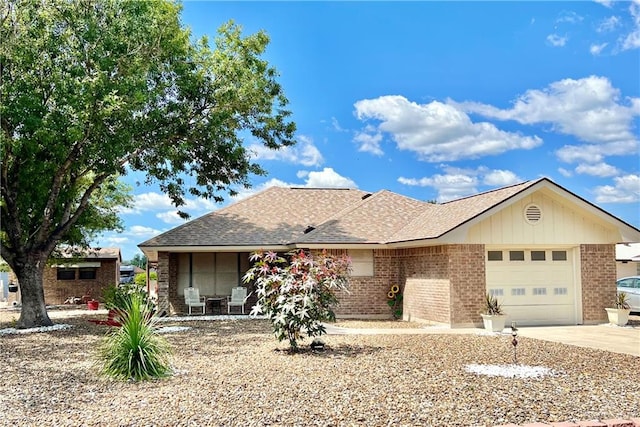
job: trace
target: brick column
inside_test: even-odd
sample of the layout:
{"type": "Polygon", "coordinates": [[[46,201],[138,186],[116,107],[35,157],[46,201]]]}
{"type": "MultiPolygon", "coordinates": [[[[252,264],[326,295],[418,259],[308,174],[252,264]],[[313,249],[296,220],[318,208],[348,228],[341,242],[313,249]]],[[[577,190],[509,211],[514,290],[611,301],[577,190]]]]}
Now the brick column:
{"type": "Polygon", "coordinates": [[[616,281],[615,244],[583,244],[580,247],[583,323],[588,324],[600,323],[607,321],[607,316],[605,308],[613,306],[616,293],[616,281]]]}
{"type": "Polygon", "coordinates": [[[483,244],[463,244],[449,246],[450,309],[451,314],[450,321],[451,326],[466,327],[479,326],[482,322],[480,314],[482,309],[486,291],[485,256],[485,249],[483,244]]]}
{"type": "Polygon", "coordinates": [[[157,273],[157,307],[158,313],[163,313],[170,314],[169,295],[169,279],[170,275],[169,262],[169,252],[158,252],[157,273]]]}

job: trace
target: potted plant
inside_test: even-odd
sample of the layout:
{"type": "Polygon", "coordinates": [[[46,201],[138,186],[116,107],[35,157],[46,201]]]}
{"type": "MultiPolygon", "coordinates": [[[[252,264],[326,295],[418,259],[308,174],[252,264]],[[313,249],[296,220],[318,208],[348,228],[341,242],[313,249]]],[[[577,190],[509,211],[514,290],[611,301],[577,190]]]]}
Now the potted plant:
{"type": "Polygon", "coordinates": [[[484,328],[493,332],[500,332],[504,329],[506,317],[496,296],[486,293],[484,310],[481,314],[483,320],[484,328]]]}
{"type": "Polygon", "coordinates": [[[610,308],[605,308],[608,316],[609,323],[619,326],[623,326],[627,324],[629,317],[630,311],[630,306],[628,302],[628,298],[626,292],[618,292],[614,301],[614,307],[610,308]]]}

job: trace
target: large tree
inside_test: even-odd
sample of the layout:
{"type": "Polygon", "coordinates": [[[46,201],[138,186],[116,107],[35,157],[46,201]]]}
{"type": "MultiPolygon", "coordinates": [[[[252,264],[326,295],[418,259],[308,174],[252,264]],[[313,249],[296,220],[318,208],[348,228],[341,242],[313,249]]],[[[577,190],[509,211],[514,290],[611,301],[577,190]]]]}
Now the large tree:
{"type": "Polygon", "coordinates": [[[249,185],[250,174],[264,174],[243,145],[243,139],[251,137],[274,149],[293,144],[295,128],[276,70],[261,58],[269,40],[264,31],[245,37],[232,21],[220,28],[211,48],[206,37],[195,42],[180,21],[181,6],[171,1],[68,0],[2,0],[0,7],[0,137],[2,161],[0,173],[1,253],[19,280],[23,305],[18,327],[51,325],[45,306],[42,279],[46,262],[59,245],[85,243],[92,232],[118,226],[117,206],[128,202],[116,179],[131,171],[144,171],[147,183],[156,183],[179,208],[187,196],[208,197],[220,202],[225,194],[234,194],[234,188],[249,185]]]}

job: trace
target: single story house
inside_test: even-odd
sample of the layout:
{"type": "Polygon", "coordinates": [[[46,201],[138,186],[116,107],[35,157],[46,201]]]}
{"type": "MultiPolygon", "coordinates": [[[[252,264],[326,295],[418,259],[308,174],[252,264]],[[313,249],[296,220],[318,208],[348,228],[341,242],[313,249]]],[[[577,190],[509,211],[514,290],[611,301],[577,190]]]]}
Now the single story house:
{"type": "Polygon", "coordinates": [[[482,325],[480,314],[487,291],[497,296],[509,318],[521,325],[567,325],[604,322],[607,318],[604,308],[614,301],[616,274],[615,245],[640,240],[639,230],[546,178],[541,178],[440,204],[424,202],[385,190],[372,193],[356,189],[270,188],[243,200],[174,228],[138,245],[149,260],[157,263],[159,308],[169,313],[184,312],[184,288],[198,287],[202,296],[229,296],[231,288],[242,284],[242,276],[249,267],[248,255],[255,250],[287,251],[298,248],[349,253],[353,263],[349,293],[340,294],[337,315],[344,318],[392,318],[386,296],[391,285],[399,285],[403,294],[403,319],[448,324],[454,327],[482,325]]]}
{"type": "MultiPolygon", "coordinates": [[[[103,291],[107,286],[119,283],[121,256],[120,248],[114,247],[107,247],[105,248],[92,248],[82,251],[78,254],[66,253],[59,258],[51,261],[45,268],[43,278],[44,299],[47,305],[58,305],[70,302],[74,300],[82,302],[89,298],[101,299],[103,291]]],[[[20,299],[19,290],[16,292],[10,292],[8,301],[11,303],[20,299]]],[[[15,276],[11,272],[10,281],[17,283],[15,276]]]]}
{"type": "Polygon", "coordinates": [[[640,243],[624,243],[616,245],[616,253],[617,275],[618,279],[626,277],[640,275],[640,243]]]}

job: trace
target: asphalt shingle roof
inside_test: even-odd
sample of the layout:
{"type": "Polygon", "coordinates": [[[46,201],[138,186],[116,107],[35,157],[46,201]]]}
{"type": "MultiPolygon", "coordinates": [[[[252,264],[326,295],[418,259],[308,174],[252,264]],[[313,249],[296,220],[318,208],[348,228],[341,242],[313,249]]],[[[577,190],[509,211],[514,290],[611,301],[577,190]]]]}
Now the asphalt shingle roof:
{"type": "Polygon", "coordinates": [[[249,246],[253,247],[297,244],[384,244],[437,238],[539,182],[529,181],[441,204],[434,204],[413,199],[385,190],[372,194],[352,189],[321,189],[272,187],[251,197],[189,222],[140,244],[140,247],[218,246],[249,246]]]}
{"type": "Polygon", "coordinates": [[[139,247],[168,246],[255,246],[282,245],[290,243],[301,237],[309,226],[315,227],[323,223],[329,218],[361,201],[366,192],[354,189],[321,189],[272,187],[251,197],[191,221],[142,243],[139,247]]]}

